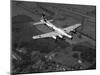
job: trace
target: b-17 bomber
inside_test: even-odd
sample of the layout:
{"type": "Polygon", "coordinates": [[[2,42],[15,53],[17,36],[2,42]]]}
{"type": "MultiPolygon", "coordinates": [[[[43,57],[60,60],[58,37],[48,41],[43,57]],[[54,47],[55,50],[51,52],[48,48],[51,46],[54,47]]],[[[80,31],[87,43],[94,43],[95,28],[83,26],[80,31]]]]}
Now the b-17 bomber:
{"type": "Polygon", "coordinates": [[[11,1],[11,48],[11,74],[28,74],[54,72],[59,72],[85,70],[95,70],[96,68],[96,6],[92,5],[88,5],[70,4],[53,3],[41,2],[19,1],[15,0],[17,1],[11,1]]]}

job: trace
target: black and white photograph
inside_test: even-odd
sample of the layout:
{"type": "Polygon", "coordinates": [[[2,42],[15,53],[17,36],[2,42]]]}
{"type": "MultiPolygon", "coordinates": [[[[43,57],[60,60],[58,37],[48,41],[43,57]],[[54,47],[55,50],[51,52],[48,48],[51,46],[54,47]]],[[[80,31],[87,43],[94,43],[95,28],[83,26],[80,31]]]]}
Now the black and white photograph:
{"type": "Polygon", "coordinates": [[[96,6],[94,5],[70,4],[64,3],[40,2],[32,1],[23,1],[11,0],[11,48],[11,73],[12,75],[23,74],[32,74],[45,73],[60,72],[79,71],[92,70],[96,70],[96,6]]]}

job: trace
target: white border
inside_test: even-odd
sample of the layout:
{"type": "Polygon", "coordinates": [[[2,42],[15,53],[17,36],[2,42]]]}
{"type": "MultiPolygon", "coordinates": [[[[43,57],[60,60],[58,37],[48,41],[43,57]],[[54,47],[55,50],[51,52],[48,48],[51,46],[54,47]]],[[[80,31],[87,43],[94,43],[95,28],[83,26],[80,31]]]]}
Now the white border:
{"type": "MultiPolygon", "coordinates": [[[[10,0],[0,0],[0,11],[1,9],[0,14],[0,27],[1,25],[0,30],[0,36],[1,34],[0,39],[0,52],[1,50],[0,55],[0,75],[8,75],[10,71],[10,0]]],[[[79,74],[84,75],[98,75],[100,70],[100,57],[99,59],[100,55],[100,48],[99,43],[100,45],[99,40],[100,42],[100,35],[99,37],[100,33],[99,35],[100,31],[99,32],[100,28],[100,22],[99,24],[100,17],[100,13],[99,15],[100,11],[100,7],[99,3],[100,5],[100,0],[20,0],[23,1],[31,1],[46,2],[58,3],[62,3],[77,4],[92,5],[96,5],[97,9],[97,19],[96,17],[97,23],[96,22],[97,28],[97,70],[92,70],[76,71],[62,72],[46,73],[39,73],[36,75],[40,74],[41,75],[67,75],[65,74],[76,75],[74,74],[81,75],[79,74]]]]}
{"type": "Polygon", "coordinates": [[[74,4],[78,4],[82,5],[80,4],[89,5],[96,5],[98,3],[97,0],[15,0],[18,1],[29,1],[42,2],[49,2],[53,3],[51,2],[56,3],[66,3],[74,4]]]}
{"type": "Polygon", "coordinates": [[[0,75],[2,75],[9,74],[10,70],[9,71],[10,65],[10,1],[8,0],[4,0],[0,1],[0,75]]]}

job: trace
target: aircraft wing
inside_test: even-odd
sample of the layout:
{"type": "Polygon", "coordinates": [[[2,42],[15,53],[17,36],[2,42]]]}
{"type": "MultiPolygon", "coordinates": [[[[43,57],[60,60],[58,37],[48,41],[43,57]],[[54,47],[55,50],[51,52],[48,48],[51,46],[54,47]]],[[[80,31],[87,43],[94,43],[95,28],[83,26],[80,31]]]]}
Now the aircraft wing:
{"type": "Polygon", "coordinates": [[[70,26],[63,29],[64,31],[68,33],[76,29],[82,25],[80,24],[77,24],[70,26]]]}
{"type": "MultiPolygon", "coordinates": [[[[45,24],[44,23],[40,21],[38,22],[33,23],[33,25],[45,24]]],[[[54,20],[48,20],[46,21],[52,22],[54,20]]]]}
{"type": "Polygon", "coordinates": [[[42,35],[38,35],[31,37],[34,39],[42,38],[51,37],[55,39],[56,39],[56,36],[59,35],[58,33],[54,32],[48,32],[50,33],[40,34],[42,35]]]}

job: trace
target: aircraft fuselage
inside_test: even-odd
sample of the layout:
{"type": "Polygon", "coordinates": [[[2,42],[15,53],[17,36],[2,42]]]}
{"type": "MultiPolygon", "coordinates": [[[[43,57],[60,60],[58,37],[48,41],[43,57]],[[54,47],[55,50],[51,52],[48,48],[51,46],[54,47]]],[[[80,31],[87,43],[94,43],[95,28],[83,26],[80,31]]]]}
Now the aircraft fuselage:
{"type": "Polygon", "coordinates": [[[59,35],[59,37],[62,37],[65,36],[69,38],[72,38],[72,36],[68,34],[63,30],[57,27],[48,21],[47,22],[42,20],[40,21],[43,22],[50,28],[54,29],[56,32],[57,30],[57,32],[59,35]],[[63,35],[64,36],[62,36],[62,35],[63,35]]]}

